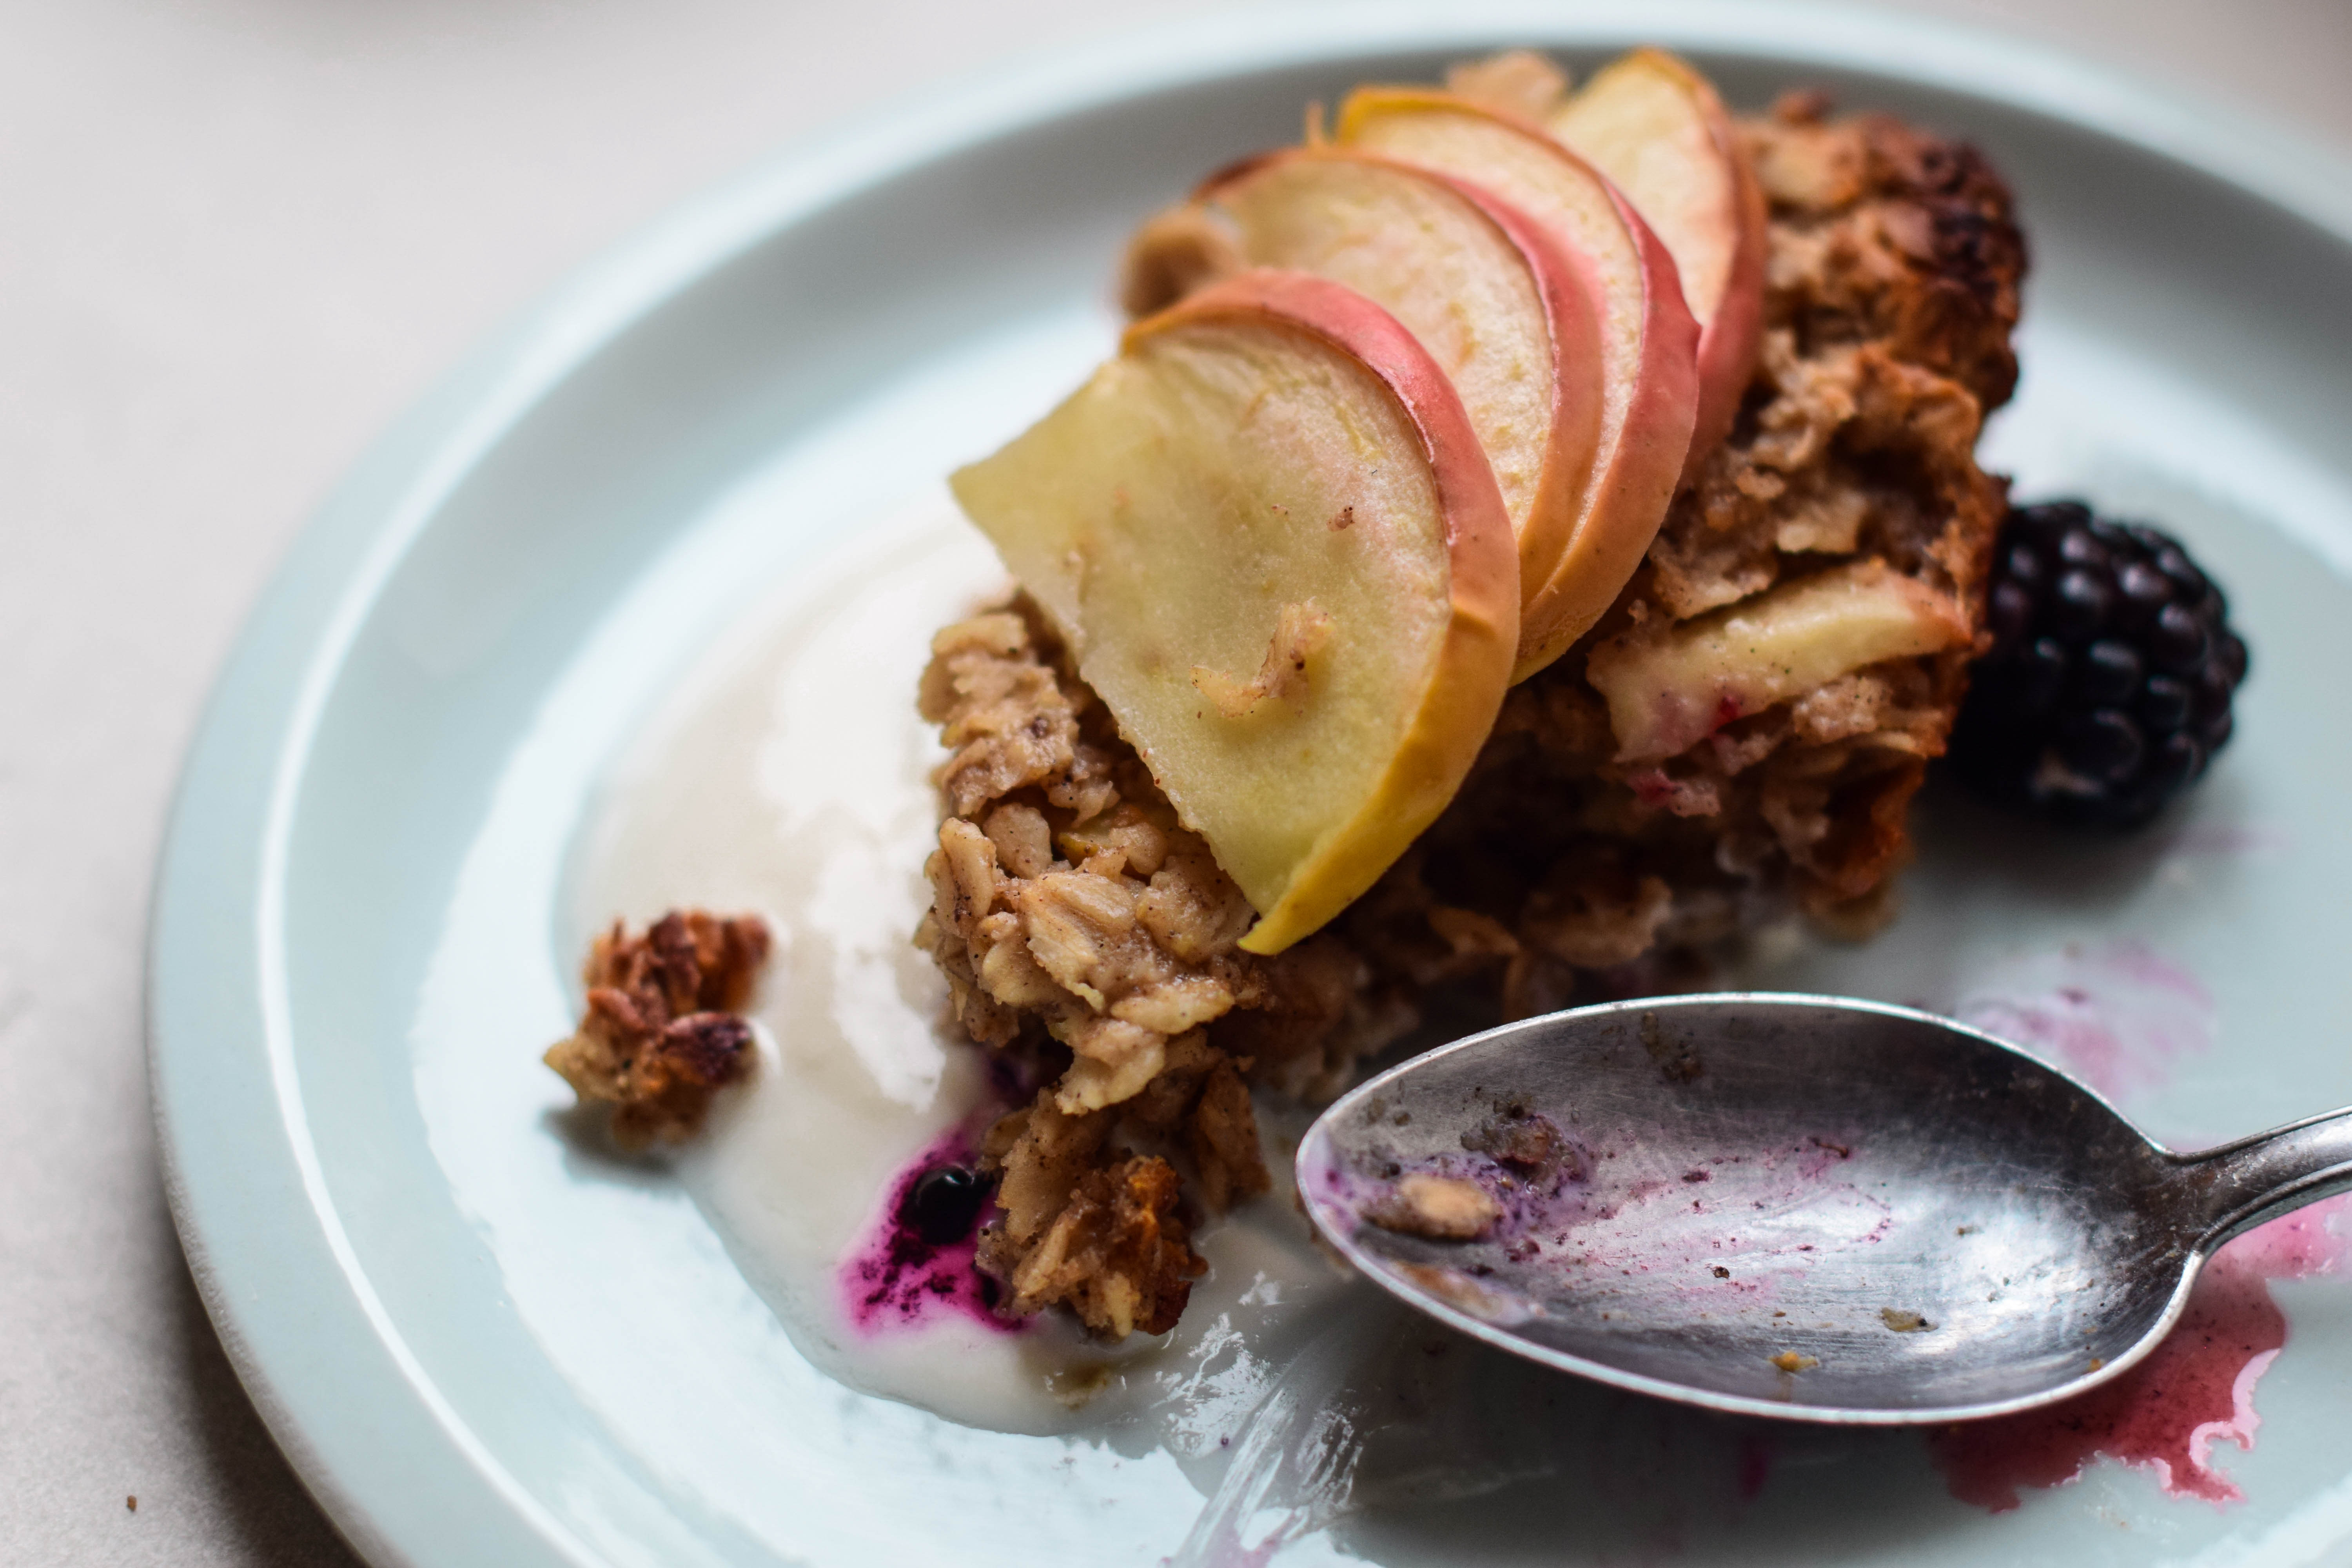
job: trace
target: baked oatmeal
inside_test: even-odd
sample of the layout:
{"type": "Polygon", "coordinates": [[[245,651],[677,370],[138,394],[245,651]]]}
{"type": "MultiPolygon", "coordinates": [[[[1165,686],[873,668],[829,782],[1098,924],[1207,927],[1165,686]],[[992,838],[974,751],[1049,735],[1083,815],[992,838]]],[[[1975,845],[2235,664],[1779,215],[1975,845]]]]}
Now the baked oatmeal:
{"type": "MultiPolygon", "coordinates": [[[[1983,633],[1984,584],[2006,488],[1973,458],[1984,415],[2011,395],[2023,247],[2005,187],[1979,153],[1877,114],[1832,119],[1822,98],[1807,93],[1738,128],[1770,206],[1762,346],[1730,437],[1693,462],[1644,562],[1601,623],[1565,657],[1514,689],[1455,801],[1371,889],[1322,932],[1271,958],[1238,949],[1254,912],[1200,837],[1185,829],[1035,606],[1023,599],[940,632],[920,700],[952,755],[939,773],[945,815],[929,871],[936,898],[917,938],[946,973],[962,1030],[1044,1086],[985,1141],[1003,1212],[982,1250],[1017,1313],[1061,1304],[1108,1335],[1172,1324],[1195,1273],[1176,1183],[1213,1211],[1265,1189],[1247,1086],[1314,1100],[1343,1088],[1356,1061],[1439,1015],[1454,1028],[1672,984],[1696,973],[1710,946],[1793,909],[1842,934],[1864,934],[1887,915],[1911,798],[1945,742],[1983,633]],[[1738,660],[1859,605],[1893,606],[1934,631],[1929,648],[1820,671],[1787,659],[1694,709],[1675,689],[1677,668],[1738,660]]],[[[1541,85],[1507,72],[1501,84],[1523,98],[1541,85]]]]}

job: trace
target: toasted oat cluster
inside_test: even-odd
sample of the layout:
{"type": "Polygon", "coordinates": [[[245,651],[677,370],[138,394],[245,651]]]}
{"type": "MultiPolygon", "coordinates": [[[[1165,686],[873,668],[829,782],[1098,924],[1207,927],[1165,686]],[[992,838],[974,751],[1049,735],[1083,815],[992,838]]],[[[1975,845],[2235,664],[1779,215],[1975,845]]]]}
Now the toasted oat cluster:
{"type": "Polygon", "coordinates": [[[1360,1055],[1397,1039],[1439,1009],[1456,1026],[1669,985],[1720,940],[1792,907],[1843,932],[1873,928],[1906,850],[1906,806],[1949,731],[1982,625],[1984,580],[2005,491],[1972,455],[1984,414],[2010,395],[2023,249],[2004,186],[1975,153],[1877,115],[1832,121],[1819,98],[1793,97],[1741,128],[1771,208],[1764,346],[1732,436],[1691,468],[1641,572],[1584,644],[1517,688],[1455,803],[1371,890],[1326,931],[1271,959],[1236,950],[1253,913],[1198,837],[1184,829],[1032,606],[1023,601],[940,632],[920,700],[953,754],[940,774],[946,816],[929,869],[936,899],[918,937],[949,977],[956,1016],[973,1039],[1048,1081],[986,1142],[1004,1215],[982,1251],[1019,1312],[1064,1304],[1105,1334],[1168,1327],[1198,1270],[1175,1196],[1179,1164],[1212,1209],[1265,1189],[1246,1083],[1311,1099],[1337,1091],[1360,1055]],[[1769,646],[1782,624],[1859,596],[1945,626],[1941,648],[1847,669],[1735,716],[1628,737],[1621,697],[1739,646],[1769,646]]]}
{"type": "Polygon", "coordinates": [[[770,946],[769,930],[758,917],[722,918],[690,910],[668,912],[638,935],[618,921],[595,941],[583,969],[587,1005],[577,1030],[545,1052],[544,1061],[569,1082],[583,1102],[611,1103],[613,1137],[625,1148],[638,1149],[656,1140],[680,1140],[698,1129],[714,1092],[745,1076],[754,1060],[750,1029],[739,1014],[749,1000],[770,946]]]}

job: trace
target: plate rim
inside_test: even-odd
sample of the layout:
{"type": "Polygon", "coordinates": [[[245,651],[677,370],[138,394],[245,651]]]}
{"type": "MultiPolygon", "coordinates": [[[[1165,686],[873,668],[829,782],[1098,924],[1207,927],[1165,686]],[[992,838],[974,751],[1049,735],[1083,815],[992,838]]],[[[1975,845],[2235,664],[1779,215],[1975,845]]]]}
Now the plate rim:
{"type": "Polygon", "coordinates": [[[346,653],[378,595],[457,484],[528,412],[635,321],[755,244],[835,204],[968,146],[1153,92],[1370,49],[1473,49],[1508,37],[1565,47],[1619,47],[1641,40],[1888,76],[2070,123],[2196,170],[2352,245],[2352,165],[2308,140],[2165,85],[2014,35],[1937,18],[1789,0],[1607,0],[1567,16],[1539,0],[1458,0],[1441,19],[1403,0],[1340,7],[1306,4],[1226,9],[1063,47],[887,104],[783,147],[655,218],[573,271],[476,348],[377,439],[299,531],[248,614],[215,680],[183,763],[152,881],[147,941],[146,1016],[150,1089],[167,1200],[201,1299],[247,1393],[306,1486],[357,1552],[373,1563],[603,1564],[610,1560],[536,1501],[444,1401],[375,1296],[333,1210],[304,1124],[274,931],[289,824],[312,737],[346,653]]]}

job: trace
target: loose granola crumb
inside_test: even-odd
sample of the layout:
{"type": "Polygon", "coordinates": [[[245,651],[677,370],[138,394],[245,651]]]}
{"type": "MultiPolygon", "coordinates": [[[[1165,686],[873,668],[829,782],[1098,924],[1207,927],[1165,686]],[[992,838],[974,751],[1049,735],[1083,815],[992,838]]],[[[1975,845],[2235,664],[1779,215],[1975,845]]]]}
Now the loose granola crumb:
{"type": "Polygon", "coordinates": [[[1501,1205],[1474,1181],[1422,1172],[1404,1174],[1387,1196],[1366,1210],[1366,1217],[1383,1229],[1433,1239],[1466,1240],[1484,1235],[1502,1215],[1501,1205]]]}
{"type": "Polygon", "coordinates": [[[656,1140],[680,1141],[698,1129],[715,1091],[745,1077],[756,1059],[750,1027],[739,1015],[749,1000],[772,942],[765,922],[753,916],[721,918],[697,910],[667,912],[638,935],[618,921],[596,939],[582,973],[587,990],[585,1011],[574,1034],[548,1049],[543,1059],[572,1087],[582,1101],[613,1104],[611,1128],[616,1142],[634,1151],[656,1140]]]}

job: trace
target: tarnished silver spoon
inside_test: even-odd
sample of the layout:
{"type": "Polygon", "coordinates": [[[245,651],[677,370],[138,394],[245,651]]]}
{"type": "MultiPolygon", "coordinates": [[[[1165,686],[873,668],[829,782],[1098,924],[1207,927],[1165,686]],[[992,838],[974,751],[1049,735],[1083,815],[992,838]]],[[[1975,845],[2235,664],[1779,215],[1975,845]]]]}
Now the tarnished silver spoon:
{"type": "Polygon", "coordinates": [[[1916,1010],[1822,996],[1727,994],[1616,1003],[1527,1020],[1441,1047],[1370,1079],[1329,1107],[1299,1145],[1299,1192],[1313,1224],[1351,1262],[1398,1298],[1490,1344],[1602,1382],[1718,1410],[1840,1424],[1927,1425],[2011,1413],[2076,1395],[2129,1368],[2178,1321],[2200,1266],[2223,1241],[2252,1226],[2352,1186],[2352,1109],[2196,1153],[2158,1146],[2090,1089],[1995,1037],[1916,1010]]]}

